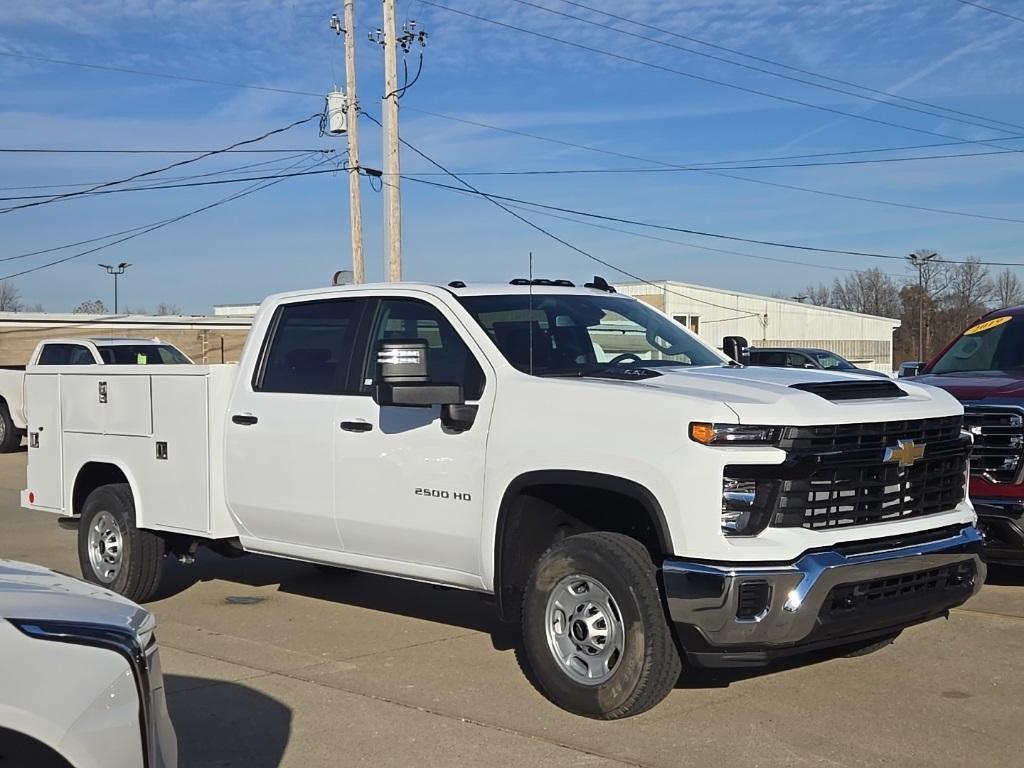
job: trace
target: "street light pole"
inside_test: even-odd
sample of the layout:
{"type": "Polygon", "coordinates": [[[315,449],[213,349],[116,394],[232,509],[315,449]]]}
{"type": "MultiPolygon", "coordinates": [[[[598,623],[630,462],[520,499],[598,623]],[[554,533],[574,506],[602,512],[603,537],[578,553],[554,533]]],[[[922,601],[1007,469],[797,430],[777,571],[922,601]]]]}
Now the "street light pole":
{"type": "Polygon", "coordinates": [[[910,253],[908,257],[911,264],[918,269],[919,275],[919,329],[918,360],[924,362],[924,305],[925,301],[923,279],[923,270],[926,264],[938,255],[936,252],[925,253],[921,252],[910,253]]]}
{"type": "Polygon", "coordinates": [[[114,315],[118,314],[118,276],[124,273],[131,264],[122,262],[115,266],[103,264],[98,265],[106,270],[107,273],[113,276],[114,280],[114,315]]]}

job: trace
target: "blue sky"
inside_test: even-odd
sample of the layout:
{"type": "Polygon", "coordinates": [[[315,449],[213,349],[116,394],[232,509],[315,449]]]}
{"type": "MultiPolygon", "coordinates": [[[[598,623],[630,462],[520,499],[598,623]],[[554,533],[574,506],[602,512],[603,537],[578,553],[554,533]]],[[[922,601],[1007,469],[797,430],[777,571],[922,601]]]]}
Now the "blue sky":
{"type": "MultiPolygon", "coordinates": [[[[424,110],[673,164],[942,143],[948,139],[782,102],[546,41],[411,0],[398,1],[399,20],[414,19],[430,33],[422,76],[402,100],[402,136],[454,171],[489,171],[658,167],[425,115],[424,110]]],[[[584,4],[748,53],[937,105],[1024,126],[1024,25],[948,0],[908,3],[895,0],[697,0],[693,2],[582,0],[584,4]]],[[[122,283],[122,307],[152,307],[165,300],[197,314],[218,303],[254,300],[276,291],[325,284],[334,270],[350,265],[346,180],[341,174],[299,177],[104,251],[14,279],[25,300],[59,312],[93,297],[110,301],[110,280],[95,264],[126,261],[133,263],[122,283]]],[[[342,47],[326,23],[341,3],[256,0],[100,0],[81,2],[0,0],[0,51],[322,94],[343,77],[342,47]]],[[[1024,262],[1023,224],[940,214],[837,198],[692,172],[667,173],[473,177],[471,182],[488,192],[672,226],[823,247],[901,255],[926,246],[951,257],[1024,262]]],[[[93,70],[0,56],[0,147],[213,149],[249,138],[319,111],[323,99],[93,70]]],[[[542,236],[485,201],[407,182],[403,184],[405,277],[413,280],[504,280],[524,274],[531,249],[537,274],[579,280],[598,272],[612,279],[621,277],[542,236]]],[[[874,265],[904,276],[900,262],[800,252],[647,231],[699,247],[684,247],[529,213],[534,221],[595,255],[649,279],[669,278],[755,292],[795,292],[808,284],[874,265]],[[818,266],[787,264],[703,250],[703,245],[818,266]]],[[[735,175],[849,195],[1024,220],[1020,153],[915,162],[735,171],[735,175]]],[[[1012,134],[894,108],[771,77],[503,0],[438,0],[445,5],[676,70],[958,139],[997,141],[1012,134]]],[[[0,215],[0,259],[87,239],[178,215],[242,189],[237,184],[79,198],[0,215]]],[[[49,192],[11,187],[102,182],[165,165],[183,155],[0,155],[0,197],[49,192]]],[[[381,52],[365,35],[380,24],[380,3],[356,0],[360,102],[378,116],[383,74],[381,52]]],[[[363,196],[368,277],[383,276],[381,196],[364,181],[363,196]]],[[[556,0],[530,2],[727,58],[734,56],[614,20],[556,0]]],[[[344,141],[317,137],[315,121],[261,143],[263,148],[344,148],[344,141]]],[[[164,174],[176,178],[270,160],[273,156],[235,154],[206,160],[164,174]]],[[[379,128],[362,122],[363,165],[380,168],[379,128]]],[[[77,251],[67,251],[0,263],[3,276],[77,251]]],[[[992,0],[992,5],[1024,17],[1024,0],[992,0]]],[[[403,172],[435,170],[406,150],[403,172]]],[[[926,153],[992,151],[992,145],[969,144],[926,153]]],[[[295,158],[252,170],[281,169],[295,158]]]]}

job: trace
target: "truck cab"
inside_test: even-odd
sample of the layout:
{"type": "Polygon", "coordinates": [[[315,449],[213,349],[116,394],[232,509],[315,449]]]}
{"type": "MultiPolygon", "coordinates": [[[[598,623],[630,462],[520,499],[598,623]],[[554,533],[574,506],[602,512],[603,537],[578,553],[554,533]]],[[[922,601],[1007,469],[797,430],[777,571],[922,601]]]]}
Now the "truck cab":
{"type": "Polygon", "coordinates": [[[909,380],[944,389],[964,404],[965,427],[972,435],[974,443],[970,465],[970,495],[979,516],[989,559],[1024,565],[1024,305],[995,311],[977,319],[909,380]]]}

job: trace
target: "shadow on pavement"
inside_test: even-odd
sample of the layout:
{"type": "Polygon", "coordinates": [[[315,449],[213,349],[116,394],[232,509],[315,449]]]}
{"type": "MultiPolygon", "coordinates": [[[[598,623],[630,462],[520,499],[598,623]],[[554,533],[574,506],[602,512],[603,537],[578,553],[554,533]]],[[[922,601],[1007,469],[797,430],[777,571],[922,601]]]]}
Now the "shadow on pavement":
{"type": "Polygon", "coordinates": [[[988,573],[986,579],[986,585],[1010,586],[1024,586],[1024,560],[1021,565],[1010,565],[998,563],[988,563],[988,573]]]}
{"type": "Polygon", "coordinates": [[[185,567],[171,562],[165,573],[161,597],[171,596],[198,582],[216,579],[251,586],[277,585],[281,592],[445,624],[489,634],[496,650],[510,650],[514,645],[517,630],[499,621],[493,604],[485,601],[478,593],[440,587],[412,581],[337,568],[319,567],[310,564],[257,555],[229,558],[201,549],[194,564],[185,567]]]}
{"type": "Polygon", "coordinates": [[[290,737],[292,716],[291,709],[277,700],[243,684],[188,676],[164,675],[169,713],[177,735],[180,768],[191,768],[195,766],[245,766],[249,768],[277,768],[280,764],[290,737]]]}

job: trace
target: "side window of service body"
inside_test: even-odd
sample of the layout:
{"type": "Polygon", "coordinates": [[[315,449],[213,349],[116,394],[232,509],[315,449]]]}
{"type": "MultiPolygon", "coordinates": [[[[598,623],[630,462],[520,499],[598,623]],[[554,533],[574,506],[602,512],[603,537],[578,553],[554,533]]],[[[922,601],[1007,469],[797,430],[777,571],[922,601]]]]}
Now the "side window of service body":
{"type": "Polygon", "coordinates": [[[280,307],[269,331],[269,345],[265,347],[253,386],[256,392],[339,395],[344,394],[358,394],[358,388],[352,380],[354,358],[358,352],[360,322],[371,301],[363,298],[340,298],[285,304],[280,307]]]}
{"type": "Polygon", "coordinates": [[[383,298],[380,303],[373,329],[363,384],[363,393],[371,392],[376,369],[377,350],[382,341],[420,339],[427,341],[430,379],[435,384],[458,384],[462,386],[465,399],[471,401],[481,398],[485,383],[484,374],[478,362],[461,337],[439,309],[422,300],[401,298],[383,298]]]}

